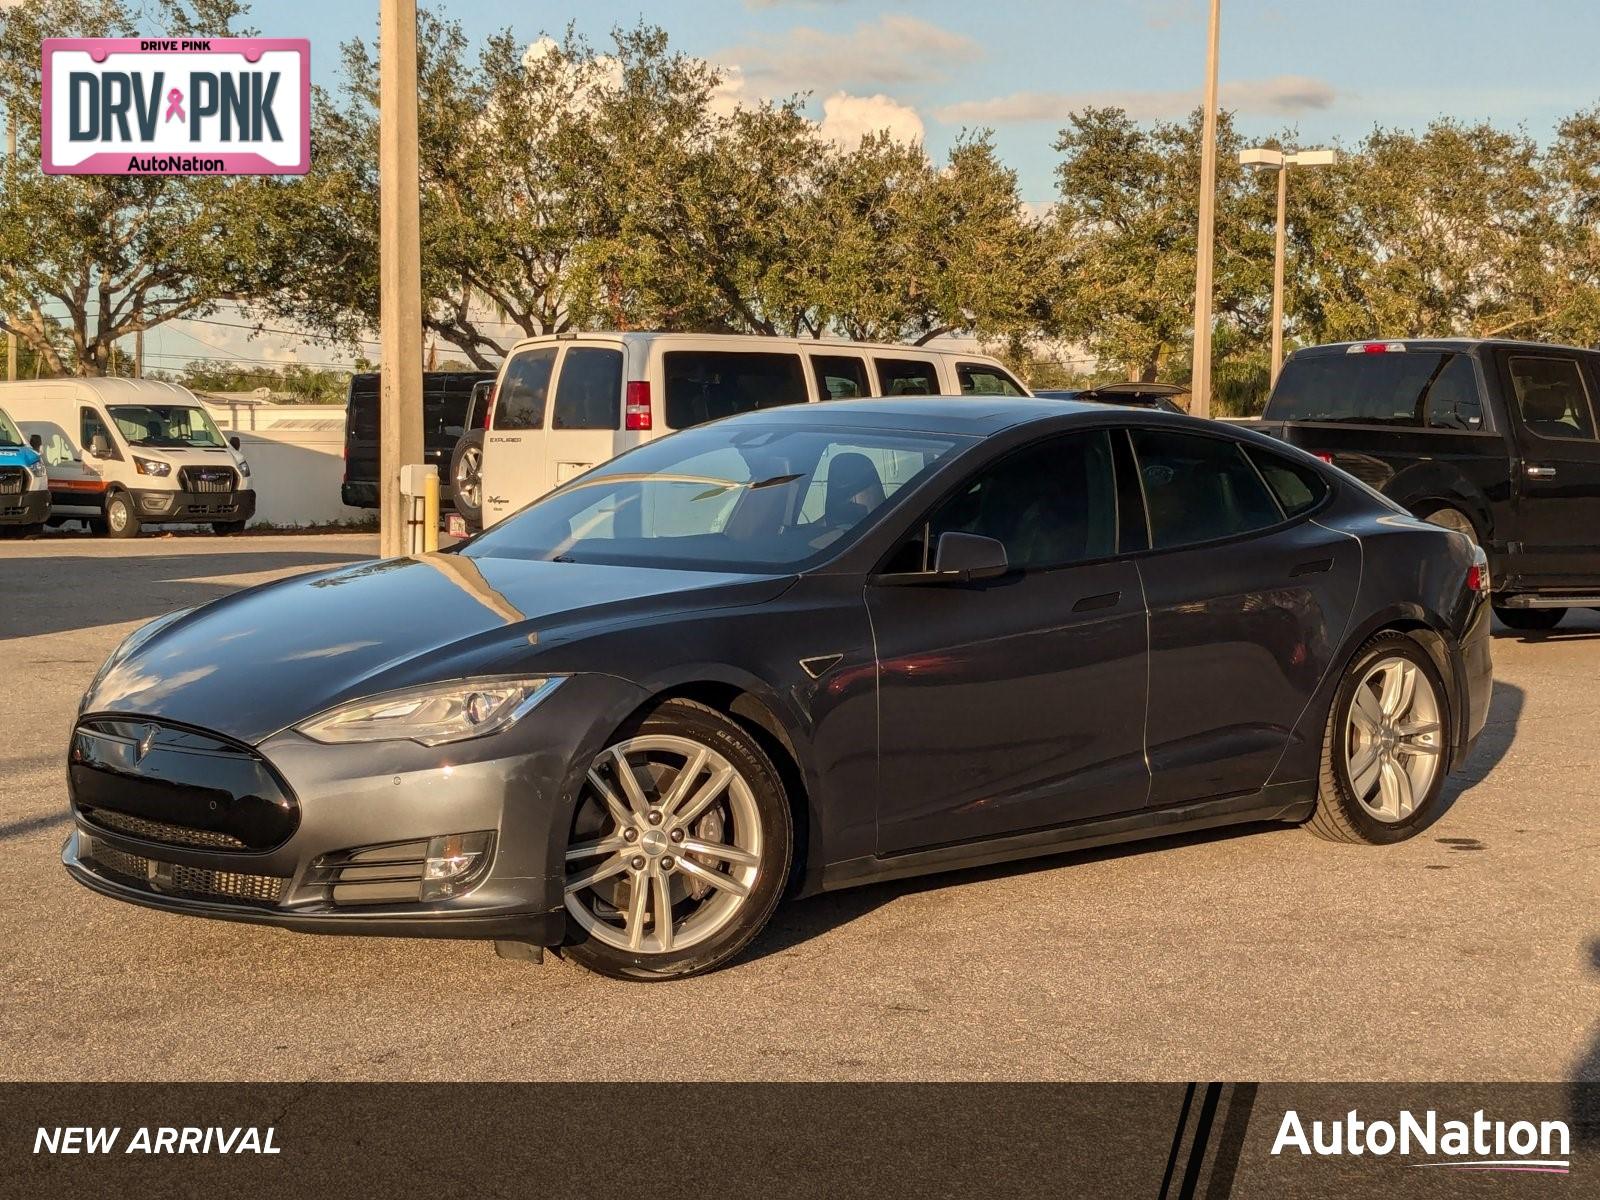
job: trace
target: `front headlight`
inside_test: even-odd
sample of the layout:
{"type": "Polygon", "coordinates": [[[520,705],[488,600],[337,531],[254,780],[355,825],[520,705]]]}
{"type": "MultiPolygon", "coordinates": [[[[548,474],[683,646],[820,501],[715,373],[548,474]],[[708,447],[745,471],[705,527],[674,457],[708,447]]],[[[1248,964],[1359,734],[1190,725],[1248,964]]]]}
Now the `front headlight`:
{"type": "Polygon", "coordinates": [[[48,471],[42,462],[35,461],[27,465],[30,475],[29,490],[48,490],[48,471]]]}
{"type": "Polygon", "coordinates": [[[239,471],[242,478],[249,478],[252,474],[247,460],[240,458],[238,461],[239,471]]]}
{"type": "Polygon", "coordinates": [[[164,477],[170,475],[172,467],[169,462],[133,456],[133,462],[137,473],[154,477],[164,477]]]}
{"type": "Polygon", "coordinates": [[[488,735],[508,729],[559,685],[563,677],[538,677],[521,679],[492,678],[458,681],[387,693],[338,706],[295,726],[299,733],[323,743],[337,744],[409,739],[429,747],[488,735]]]}

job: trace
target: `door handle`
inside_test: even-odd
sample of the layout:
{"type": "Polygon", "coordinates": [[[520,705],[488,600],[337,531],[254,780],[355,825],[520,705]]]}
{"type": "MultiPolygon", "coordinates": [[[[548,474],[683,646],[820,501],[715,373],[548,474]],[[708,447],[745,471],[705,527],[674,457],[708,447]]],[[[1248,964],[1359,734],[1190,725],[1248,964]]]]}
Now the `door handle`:
{"type": "Polygon", "coordinates": [[[1086,597],[1077,601],[1073,606],[1071,612],[1086,612],[1114,607],[1120,602],[1121,596],[1120,590],[1086,597]]]}
{"type": "Polygon", "coordinates": [[[1528,478],[1545,480],[1555,478],[1557,474],[1556,468],[1549,466],[1530,465],[1525,468],[1525,473],[1528,478]]]}
{"type": "Polygon", "coordinates": [[[1329,558],[1311,560],[1297,564],[1290,572],[1290,578],[1296,578],[1316,574],[1325,573],[1333,567],[1333,559],[1329,558]]]}

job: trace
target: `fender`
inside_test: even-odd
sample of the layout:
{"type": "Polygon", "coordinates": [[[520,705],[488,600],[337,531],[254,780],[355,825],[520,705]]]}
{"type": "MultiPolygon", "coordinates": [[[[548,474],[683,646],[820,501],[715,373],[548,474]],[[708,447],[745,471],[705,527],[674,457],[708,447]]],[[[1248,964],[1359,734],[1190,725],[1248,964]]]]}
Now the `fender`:
{"type": "Polygon", "coordinates": [[[1501,549],[1489,500],[1478,487],[1448,463],[1432,460],[1404,468],[1387,481],[1381,489],[1386,495],[1415,515],[1424,515],[1440,507],[1454,507],[1469,519],[1477,532],[1479,542],[1487,548],[1501,549]]]}

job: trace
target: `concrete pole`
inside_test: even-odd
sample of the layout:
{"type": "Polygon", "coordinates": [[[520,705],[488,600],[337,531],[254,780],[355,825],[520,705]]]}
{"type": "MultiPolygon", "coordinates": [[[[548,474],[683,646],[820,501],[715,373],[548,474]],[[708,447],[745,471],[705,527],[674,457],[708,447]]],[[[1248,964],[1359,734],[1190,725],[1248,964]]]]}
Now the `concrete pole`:
{"type": "Polygon", "coordinates": [[[1280,371],[1283,357],[1284,286],[1286,249],[1286,202],[1289,165],[1287,159],[1278,170],[1278,177],[1272,310],[1272,334],[1270,382],[1275,385],[1280,371]]]}
{"type": "Polygon", "coordinates": [[[144,332],[142,328],[135,332],[135,346],[133,370],[133,379],[143,379],[144,353],[144,332]]]}
{"type": "Polygon", "coordinates": [[[380,471],[380,554],[386,558],[406,553],[406,519],[400,491],[401,467],[423,462],[422,412],[420,238],[418,143],[418,96],[416,0],[380,0],[380,471]]]}
{"type": "Polygon", "coordinates": [[[1214,216],[1216,184],[1217,94],[1220,12],[1220,0],[1211,0],[1207,72],[1204,100],[1194,323],[1193,356],[1190,413],[1208,418],[1211,410],[1211,384],[1214,216]]]}

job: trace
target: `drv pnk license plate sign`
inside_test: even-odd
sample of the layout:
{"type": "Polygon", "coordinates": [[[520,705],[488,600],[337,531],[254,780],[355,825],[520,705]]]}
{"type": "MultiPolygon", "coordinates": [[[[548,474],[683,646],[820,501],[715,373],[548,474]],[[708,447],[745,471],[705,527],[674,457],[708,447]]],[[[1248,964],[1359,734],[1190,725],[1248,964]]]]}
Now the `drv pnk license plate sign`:
{"type": "Polygon", "coordinates": [[[310,97],[309,40],[300,39],[226,38],[114,38],[110,39],[44,39],[42,46],[42,169],[50,174],[304,174],[310,167],[310,97]]]}

